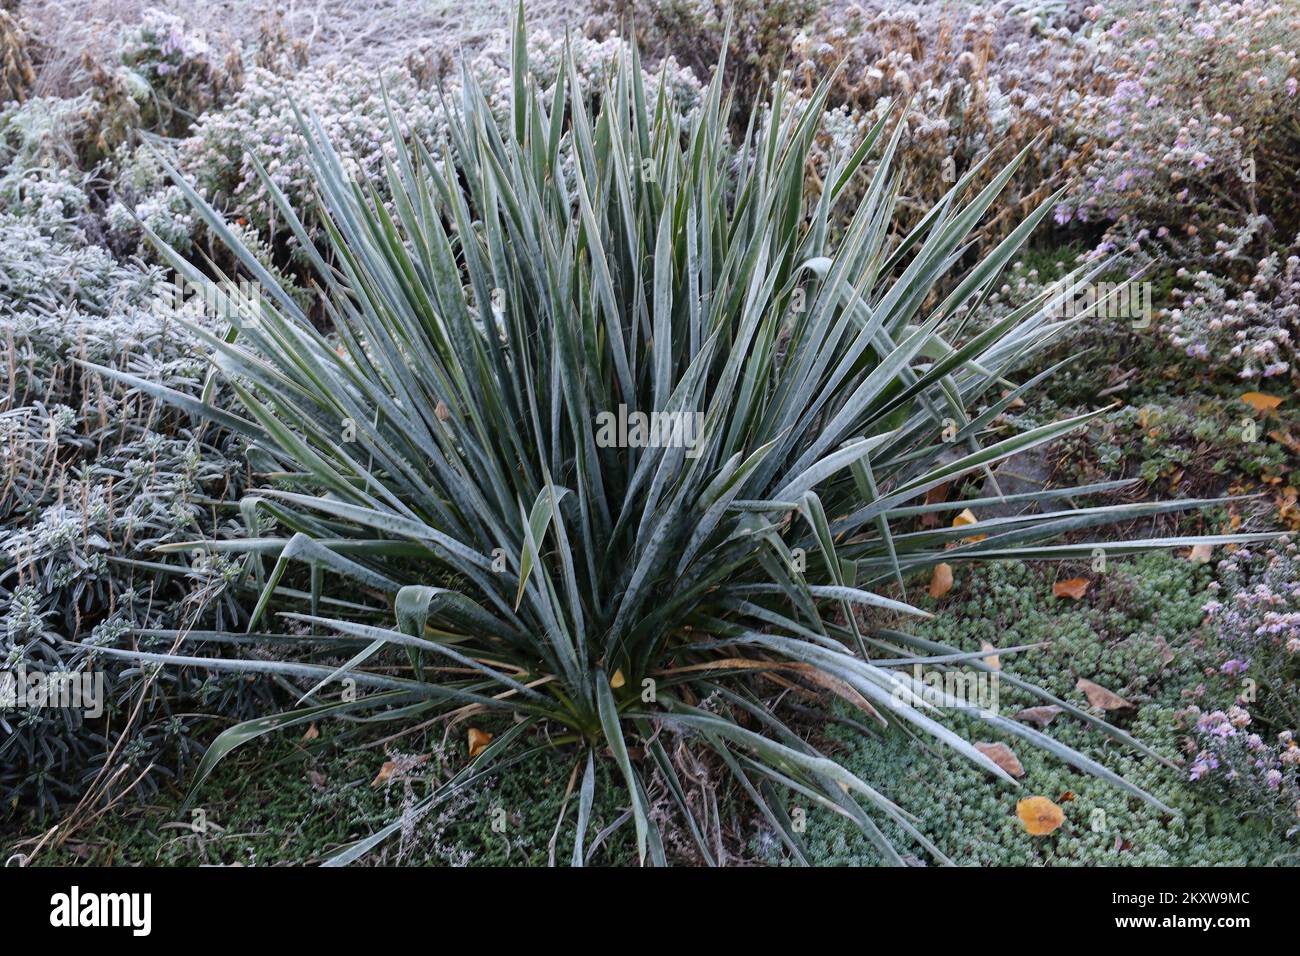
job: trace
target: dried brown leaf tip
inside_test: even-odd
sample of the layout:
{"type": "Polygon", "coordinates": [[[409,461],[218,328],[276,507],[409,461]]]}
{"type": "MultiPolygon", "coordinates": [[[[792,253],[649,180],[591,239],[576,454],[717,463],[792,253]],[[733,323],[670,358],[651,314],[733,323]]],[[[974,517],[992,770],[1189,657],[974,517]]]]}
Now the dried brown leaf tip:
{"type": "Polygon", "coordinates": [[[1014,719],[1024,722],[1036,724],[1040,727],[1047,727],[1064,709],[1057,705],[1043,705],[1024,709],[1013,715],[1014,719]]]}
{"type": "Polygon", "coordinates": [[[1006,744],[999,742],[978,742],[974,744],[975,749],[990,759],[999,767],[1015,778],[1019,778],[1025,776],[1025,770],[1013,751],[1006,744]]]}
{"type": "Polygon", "coordinates": [[[1090,705],[1106,711],[1132,708],[1134,705],[1121,696],[1089,680],[1080,678],[1076,685],[1076,689],[1082,691],[1088,699],[1090,705]]]}

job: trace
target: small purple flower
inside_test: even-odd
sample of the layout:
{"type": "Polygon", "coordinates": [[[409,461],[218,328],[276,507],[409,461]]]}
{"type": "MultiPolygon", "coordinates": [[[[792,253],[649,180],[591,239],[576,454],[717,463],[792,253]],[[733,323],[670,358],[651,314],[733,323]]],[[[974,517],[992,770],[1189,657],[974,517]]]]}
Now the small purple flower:
{"type": "Polygon", "coordinates": [[[1248,662],[1234,658],[1224,663],[1220,668],[1222,673],[1230,675],[1244,673],[1248,667],[1248,662]]]}

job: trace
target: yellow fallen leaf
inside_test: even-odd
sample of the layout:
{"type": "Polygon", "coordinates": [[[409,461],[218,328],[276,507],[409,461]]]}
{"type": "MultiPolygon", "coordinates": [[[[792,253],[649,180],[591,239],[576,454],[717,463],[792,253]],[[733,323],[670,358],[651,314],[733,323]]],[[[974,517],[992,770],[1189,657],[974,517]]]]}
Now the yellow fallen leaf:
{"type": "Polygon", "coordinates": [[[1089,680],[1080,678],[1076,685],[1076,689],[1083,692],[1091,705],[1107,711],[1123,709],[1133,707],[1131,703],[1119,695],[1089,680]]]}
{"type": "Polygon", "coordinates": [[[468,755],[471,760],[477,757],[488,745],[494,736],[493,734],[476,728],[471,727],[468,731],[468,755]]]}
{"type": "Polygon", "coordinates": [[[1258,411],[1269,411],[1276,408],[1282,403],[1283,398],[1259,392],[1251,391],[1240,396],[1241,400],[1249,405],[1258,411]]]}
{"type": "Polygon", "coordinates": [[[1081,599],[1086,593],[1090,585],[1090,581],[1085,578],[1074,578],[1056,582],[1053,587],[1053,593],[1056,598],[1067,597],[1077,600],[1081,599]]]}
{"type": "Polygon", "coordinates": [[[1213,549],[1211,544],[1201,543],[1193,546],[1188,555],[1188,559],[1194,563],[1199,564],[1208,563],[1211,559],[1213,549]]]}
{"type": "Polygon", "coordinates": [[[611,677],[610,680],[610,684],[611,688],[616,689],[623,687],[625,684],[625,679],[621,670],[622,669],[617,669],[611,677]]]}
{"type": "Polygon", "coordinates": [[[1046,797],[1033,796],[1021,800],[1017,803],[1016,812],[1026,831],[1032,836],[1045,836],[1059,828],[1064,821],[1064,813],[1062,809],[1046,797]]]}
{"type": "MultiPolygon", "coordinates": [[[[1000,670],[1000,658],[995,654],[983,658],[984,663],[995,670],[1000,670]]],[[[981,650],[986,651],[992,651],[996,650],[995,646],[984,640],[981,644],[981,650]]]]}
{"type": "Polygon", "coordinates": [[[999,742],[976,742],[973,747],[990,759],[998,766],[1012,776],[1018,778],[1024,776],[1025,772],[1023,767],[1014,753],[1006,744],[999,742]]]}
{"type": "MultiPolygon", "coordinates": [[[[977,524],[977,518],[968,507],[953,519],[952,526],[955,527],[973,525],[977,524]]],[[[981,534],[962,539],[965,542],[976,542],[984,539],[987,536],[981,534]]]]}
{"type": "Polygon", "coordinates": [[[953,586],[953,575],[951,566],[945,562],[934,566],[928,592],[930,597],[936,599],[941,598],[947,594],[953,586]]]}

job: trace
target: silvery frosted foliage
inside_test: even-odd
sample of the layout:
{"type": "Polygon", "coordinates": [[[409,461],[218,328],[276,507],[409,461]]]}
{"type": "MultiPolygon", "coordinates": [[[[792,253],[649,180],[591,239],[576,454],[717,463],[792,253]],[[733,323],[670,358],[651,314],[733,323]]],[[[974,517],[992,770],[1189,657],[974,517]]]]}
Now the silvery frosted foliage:
{"type": "Polygon", "coordinates": [[[139,105],[141,116],[147,126],[155,126],[174,135],[187,127],[190,118],[214,106],[237,87],[242,77],[241,62],[237,52],[216,50],[201,32],[192,30],[180,16],[152,9],[145,12],[139,23],[127,29],[120,39],[117,54],[120,65],[116,72],[139,105]]]}
{"type": "Polygon", "coordinates": [[[1092,144],[1077,193],[1057,210],[1057,219],[1114,222],[1116,239],[1124,241],[1155,239],[1184,257],[1198,256],[1238,267],[1270,237],[1284,240],[1299,226],[1294,201],[1295,152],[1300,145],[1300,22],[1294,4],[1260,0],[1191,4],[1166,0],[1153,4],[1097,5],[1088,9],[1090,38],[1108,82],[1090,92],[1066,121],[1092,144]]]}
{"type": "Polygon", "coordinates": [[[793,38],[827,5],[825,0],[594,0],[585,30],[593,36],[621,36],[631,29],[644,56],[656,60],[675,57],[698,77],[707,82],[727,39],[726,78],[743,96],[756,96],[779,71],[789,54],[793,38]]]}
{"type": "Polygon", "coordinates": [[[104,247],[85,244],[74,237],[53,236],[29,219],[0,213],[0,299],[9,311],[33,307],[53,309],[72,302],[101,313],[118,304],[138,302],[148,295],[150,275],[147,271],[123,265],[104,247]]]}
{"type": "MultiPolygon", "coordinates": [[[[104,211],[103,223],[107,228],[107,239],[118,254],[133,253],[153,263],[159,262],[156,249],[145,237],[146,229],[173,249],[190,252],[201,235],[201,229],[181,188],[172,181],[161,152],[147,144],[128,149],[124,144],[115,155],[116,173],[111,192],[114,198],[104,211]]],[[[232,226],[258,257],[260,262],[305,308],[309,307],[310,297],[279,264],[272,243],[267,241],[255,226],[245,221],[232,226]]]]}
{"type": "Polygon", "coordinates": [[[219,559],[158,555],[155,548],[166,543],[219,534],[234,520],[222,501],[240,494],[246,482],[240,451],[230,437],[95,374],[83,373],[77,359],[133,370],[175,388],[200,389],[206,367],[191,338],[158,299],[161,274],[137,263],[119,263],[104,249],[46,235],[29,221],[0,214],[0,338],[7,357],[0,369],[0,578],[0,667],[33,671],[102,671],[105,714],[89,721],[80,709],[11,707],[0,711],[0,804],[5,814],[33,811],[44,816],[81,793],[121,733],[129,736],[113,769],[129,784],[152,762],[156,771],[138,785],[146,794],[190,747],[182,717],[198,703],[246,714],[257,698],[247,685],[194,673],[154,674],[88,659],[86,650],[67,641],[119,646],[135,627],[238,626],[239,610],[225,590],[239,568],[219,559]],[[125,719],[143,692],[146,704],[134,722],[125,719]]]}
{"type": "MultiPolygon", "coordinates": [[[[490,43],[471,61],[470,68],[497,120],[504,120],[508,114],[511,87],[510,49],[507,37],[503,34],[490,43]]],[[[575,35],[568,38],[577,75],[585,91],[597,88],[613,75],[620,60],[630,56],[630,46],[618,36],[612,35],[600,40],[575,35]]],[[[646,95],[650,103],[654,101],[662,84],[666,84],[671,101],[682,114],[687,114],[699,105],[703,90],[700,81],[670,54],[655,66],[643,68],[646,95]]],[[[543,104],[550,104],[553,93],[553,82],[563,62],[566,36],[545,30],[538,30],[528,39],[529,73],[539,84],[543,104]]]]}
{"type": "Polygon", "coordinates": [[[412,129],[436,131],[433,97],[418,88],[406,72],[396,68],[377,78],[373,70],[353,66],[306,71],[290,79],[258,68],[249,73],[242,90],[227,107],[207,113],[196,122],[192,135],[179,145],[178,163],[207,196],[222,201],[231,214],[265,230],[275,216],[269,194],[257,178],[255,163],[245,147],[251,145],[277,185],[298,206],[306,206],[307,186],[303,143],[291,105],[317,115],[354,171],[371,175],[379,169],[388,135],[382,82],[395,112],[403,117],[405,135],[412,129]]]}
{"type": "Polygon", "coordinates": [[[88,108],[89,99],[84,95],[70,98],[38,97],[22,103],[9,103],[0,113],[0,155],[7,166],[35,170],[56,166],[72,166],[76,160],[75,142],[85,131],[84,111],[88,108]]]}
{"type": "Polygon", "coordinates": [[[139,243],[142,236],[141,223],[174,249],[189,250],[195,228],[195,222],[181,190],[170,182],[156,150],[148,146],[130,147],[123,143],[115,156],[116,174],[113,185],[113,198],[105,211],[105,221],[113,236],[139,243]]]}
{"type": "Polygon", "coordinates": [[[1219,670],[1235,695],[1231,701],[1217,708],[1202,703],[1189,708],[1187,721],[1192,734],[1188,739],[1189,777],[1200,786],[1221,786],[1245,811],[1257,814],[1291,837],[1300,834],[1300,664],[1300,556],[1293,542],[1256,553],[1243,549],[1218,564],[1219,580],[1211,586],[1217,597],[1204,607],[1224,651],[1219,670]]]}
{"type": "Polygon", "coordinates": [[[1300,731],[1300,555],[1294,542],[1254,553],[1243,549],[1218,564],[1220,582],[1211,586],[1217,597],[1205,609],[1222,645],[1229,649],[1230,659],[1221,664],[1223,674],[1252,677],[1250,705],[1276,730],[1300,731]]]}
{"type": "Polygon", "coordinates": [[[1171,341],[1192,357],[1223,365],[1243,379],[1300,379],[1300,366],[1297,362],[1297,340],[1300,335],[1300,234],[1285,252],[1273,252],[1259,261],[1249,282],[1241,285],[1206,270],[1179,272],[1180,287],[1171,293],[1175,305],[1169,312],[1171,341]]]}
{"type": "MultiPolygon", "coordinates": [[[[178,165],[206,197],[218,202],[238,224],[276,232],[277,218],[269,192],[258,176],[249,145],[274,182],[311,224],[315,223],[308,199],[309,178],[304,140],[293,108],[315,117],[342,157],[346,170],[383,188],[383,162],[396,158],[385,101],[390,104],[404,140],[416,134],[433,150],[447,130],[440,92],[425,85],[406,66],[396,66],[378,75],[370,67],[329,65],[287,78],[263,69],[253,69],[246,78],[242,89],[228,106],[204,114],[178,149],[178,165]]],[[[504,118],[509,90],[507,44],[494,42],[481,52],[470,64],[497,119],[504,118]]],[[[619,39],[596,41],[574,37],[575,59],[585,79],[596,81],[627,48],[619,39]]],[[[564,38],[542,32],[533,43],[533,73],[549,87],[558,69],[564,38]]],[[[700,86],[690,74],[669,61],[662,70],[683,110],[698,102],[700,86]]],[[[440,77],[452,98],[460,77],[454,74],[440,77]]],[[[647,75],[647,95],[655,95],[660,73],[647,75]]]]}
{"type": "Polygon", "coordinates": [[[823,161],[901,103],[910,104],[900,151],[904,207],[914,219],[927,212],[955,180],[983,160],[986,164],[985,180],[1027,145],[1032,149],[983,232],[992,238],[1006,233],[1027,207],[1069,182],[1076,155],[1073,145],[1054,134],[1060,116],[1099,80],[1093,47],[1062,27],[1048,29],[1005,4],[937,12],[928,5],[854,5],[826,12],[811,30],[794,38],[791,75],[807,89],[838,68],[822,133],[823,161]]]}
{"type": "MultiPolygon", "coordinates": [[[[90,213],[89,176],[77,169],[74,142],[81,128],[78,101],[41,98],[22,104],[12,104],[0,112],[0,209],[9,220],[16,220],[46,236],[72,238],[80,235],[90,213]]],[[[28,258],[21,253],[14,258],[28,258]]]]}

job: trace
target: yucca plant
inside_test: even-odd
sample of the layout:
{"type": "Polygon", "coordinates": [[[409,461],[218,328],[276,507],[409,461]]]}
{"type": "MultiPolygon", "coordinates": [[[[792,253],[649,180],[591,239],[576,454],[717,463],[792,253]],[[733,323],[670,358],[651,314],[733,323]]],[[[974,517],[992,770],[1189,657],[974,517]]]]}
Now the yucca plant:
{"type": "MultiPolygon", "coordinates": [[[[501,714],[515,718],[418,812],[537,746],[573,747],[577,798],[573,861],[581,864],[599,761],[612,760],[625,782],[641,860],[666,861],[650,808],[653,772],[709,863],[717,859],[664,745],[665,728],[726,766],[798,860],[803,856],[786,801],[824,808],[854,821],[892,863],[902,859],[878,825],[888,819],[943,860],[906,812],[802,738],[765,695],[779,678],[847,700],[879,721],[908,724],[1014,786],[1014,780],[943,721],[966,712],[1166,809],[1118,775],[1028,726],[955,700],[923,701],[911,666],[987,668],[975,654],[921,640],[887,624],[923,612],[905,601],[908,575],[939,562],[1119,555],[1174,545],[1174,539],[1044,545],[1043,538],[1202,503],[1189,501],[1053,510],[1050,501],[1109,490],[1123,482],[1015,496],[1039,511],[965,527],[922,528],[916,518],[1006,499],[923,504],[928,491],[1071,432],[1091,414],[993,441],[994,420],[1049,373],[1017,383],[1010,376],[1063,330],[1046,295],[977,332],[966,328],[1007,263],[1051,206],[1051,199],[966,271],[967,238],[1015,169],[968,196],[974,169],[906,236],[892,231],[897,179],[889,164],[900,142],[874,127],[814,195],[805,190],[805,169],[826,87],[801,111],[787,111],[780,87],[733,144],[727,134],[728,97],[716,78],[691,116],[680,116],[664,87],[651,97],[634,49],[599,91],[581,89],[568,61],[546,97],[527,77],[525,35],[516,27],[510,117],[501,129],[472,77],[464,74],[444,141],[404,145],[395,116],[384,186],[353,180],[313,119],[304,117],[328,248],[318,251],[269,175],[262,178],[312,264],[335,338],[324,335],[198,194],[190,198],[266,294],[229,296],[238,313],[227,339],[196,329],[247,411],[237,415],[137,377],[105,371],[244,435],[278,470],[279,485],[243,502],[251,529],[268,513],[286,534],[201,545],[244,554],[261,591],[253,619],[294,601],[304,649],[350,655],[344,665],[111,652],[131,657],[284,676],[309,682],[302,709],[226,731],[210,749],[199,777],[234,746],[278,727],[366,711],[397,720],[501,714]],[[866,158],[879,150],[881,162],[843,236],[832,237],[831,210],[866,158]],[[292,563],[310,568],[310,589],[290,590],[283,576],[292,563]],[[658,414],[656,436],[643,434],[633,413],[658,414]],[[337,699],[344,679],[367,693],[337,699]],[[626,436],[608,426],[617,416],[633,424],[626,436]]],[[[1003,677],[1159,760],[1131,736],[1004,673],[1003,677]]],[[[353,861],[400,828],[400,820],[333,858],[353,861]]],[[[194,283],[212,279],[172,252],[172,265],[194,283]]],[[[187,641],[247,640],[229,635],[189,633],[187,641]]]]}

